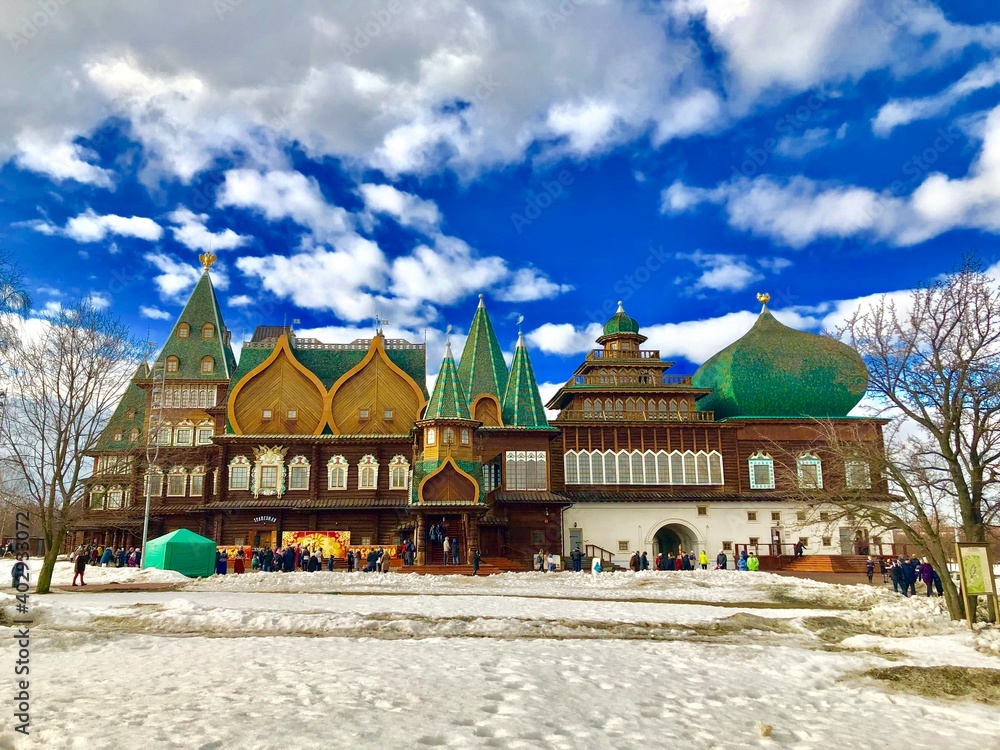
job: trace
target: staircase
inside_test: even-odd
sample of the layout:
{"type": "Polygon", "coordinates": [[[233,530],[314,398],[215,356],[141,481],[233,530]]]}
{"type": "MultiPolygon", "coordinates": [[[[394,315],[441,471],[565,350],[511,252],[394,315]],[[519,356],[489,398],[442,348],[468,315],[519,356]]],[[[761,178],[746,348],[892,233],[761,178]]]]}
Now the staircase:
{"type": "MultiPolygon", "coordinates": [[[[445,562],[442,542],[432,542],[428,540],[425,547],[425,561],[427,566],[435,565],[439,565],[443,567],[461,567],[451,565],[451,558],[446,566],[445,562]]],[[[468,573],[472,570],[471,565],[466,565],[468,561],[468,552],[465,544],[465,540],[461,524],[457,523],[449,524],[447,531],[448,537],[453,540],[457,537],[458,541],[459,555],[459,560],[462,565],[468,567],[468,573]]]]}
{"type": "MultiPolygon", "coordinates": [[[[782,571],[797,572],[846,573],[865,573],[867,557],[860,555],[805,555],[794,559],[782,567],[782,571]]],[[[876,572],[878,572],[878,567],[876,563],[876,572]]]]}

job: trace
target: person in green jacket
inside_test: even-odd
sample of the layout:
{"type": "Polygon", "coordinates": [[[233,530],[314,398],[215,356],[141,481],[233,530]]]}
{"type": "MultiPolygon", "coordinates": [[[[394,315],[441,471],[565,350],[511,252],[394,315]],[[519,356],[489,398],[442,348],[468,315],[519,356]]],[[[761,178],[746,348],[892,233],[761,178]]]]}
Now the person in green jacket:
{"type": "Polygon", "coordinates": [[[703,570],[707,570],[708,561],[708,557],[706,552],[704,549],[700,551],[699,558],[699,562],[700,566],[703,570]]]}
{"type": "Polygon", "coordinates": [[[754,551],[749,557],[747,565],[748,571],[759,571],[759,559],[754,551]]]}

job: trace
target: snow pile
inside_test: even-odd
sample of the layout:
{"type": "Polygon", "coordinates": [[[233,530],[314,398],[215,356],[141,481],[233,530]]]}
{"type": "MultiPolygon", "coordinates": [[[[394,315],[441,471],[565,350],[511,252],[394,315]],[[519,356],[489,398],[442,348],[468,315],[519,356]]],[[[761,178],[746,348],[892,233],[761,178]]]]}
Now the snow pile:
{"type": "MultiPolygon", "coordinates": [[[[121,568],[92,566],[88,565],[83,578],[88,585],[99,584],[186,583],[192,580],[175,571],[166,571],[153,568],[145,569],[125,567],[121,568]]],[[[55,565],[52,580],[52,586],[70,586],[74,575],[74,565],[67,560],[58,560],[55,565]]],[[[28,561],[31,585],[33,588],[43,562],[40,558],[33,558],[28,561]]],[[[12,566],[15,561],[9,558],[0,559],[0,580],[9,579],[12,566]]]]}

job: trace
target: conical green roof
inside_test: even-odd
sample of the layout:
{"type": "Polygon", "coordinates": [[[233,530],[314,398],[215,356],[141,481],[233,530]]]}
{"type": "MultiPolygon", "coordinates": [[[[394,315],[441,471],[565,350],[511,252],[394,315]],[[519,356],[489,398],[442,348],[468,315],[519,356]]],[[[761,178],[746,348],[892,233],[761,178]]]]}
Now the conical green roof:
{"type": "Polygon", "coordinates": [[[509,374],[502,352],[483,301],[484,296],[480,295],[480,300],[469,331],[458,368],[459,377],[464,391],[470,402],[485,394],[491,395],[501,402],[507,386],[509,374]]]}
{"type": "Polygon", "coordinates": [[[149,376],[149,368],[146,362],[141,362],[108,423],[103,430],[95,446],[96,451],[126,451],[144,445],[144,435],[146,392],[135,383],[149,376]],[[138,430],[139,439],[135,441],[130,438],[133,429],[138,430]],[[120,432],[121,440],[114,439],[120,432]]]}
{"type": "Polygon", "coordinates": [[[434,388],[425,412],[424,419],[471,419],[469,404],[462,387],[452,353],[450,341],[447,341],[445,356],[436,379],[434,388]]]}
{"type": "Polygon", "coordinates": [[[617,313],[606,322],[603,331],[604,335],[612,335],[622,333],[632,333],[637,334],[639,330],[639,325],[637,321],[626,314],[623,307],[623,303],[619,300],[617,313]]]}
{"type": "Polygon", "coordinates": [[[852,348],[832,338],[789,328],[778,321],[765,307],[749,332],[705,362],[692,377],[694,387],[714,389],[696,403],[700,411],[714,411],[716,418],[737,417],[843,417],[859,402],[867,388],[868,372],[860,355],[852,348]]]}
{"type": "Polygon", "coordinates": [[[157,365],[162,367],[167,357],[175,356],[179,359],[177,372],[166,372],[166,379],[228,381],[236,368],[236,362],[209,272],[206,268],[198,281],[181,314],[178,318],[157,360],[157,365]],[[201,362],[206,355],[214,358],[214,370],[209,373],[202,373],[201,362]],[[205,324],[210,324],[215,328],[212,337],[206,340],[202,334],[205,324]],[[188,337],[184,338],[178,335],[182,323],[189,325],[188,337]]]}
{"type": "Polygon", "coordinates": [[[549,427],[522,334],[519,335],[512,363],[510,376],[502,403],[502,417],[504,426],[545,428],[549,427]]]}

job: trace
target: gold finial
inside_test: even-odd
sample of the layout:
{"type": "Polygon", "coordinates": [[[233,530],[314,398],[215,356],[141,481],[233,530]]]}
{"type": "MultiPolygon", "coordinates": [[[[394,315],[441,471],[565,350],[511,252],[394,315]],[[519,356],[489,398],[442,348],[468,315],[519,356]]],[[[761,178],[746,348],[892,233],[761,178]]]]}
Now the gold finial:
{"type": "Polygon", "coordinates": [[[199,255],[199,259],[201,262],[205,271],[209,270],[216,260],[217,256],[211,252],[207,252],[199,255]]]}
{"type": "Polygon", "coordinates": [[[757,293],[756,297],[759,302],[763,305],[765,305],[769,302],[771,297],[769,293],[757,293]]]}

